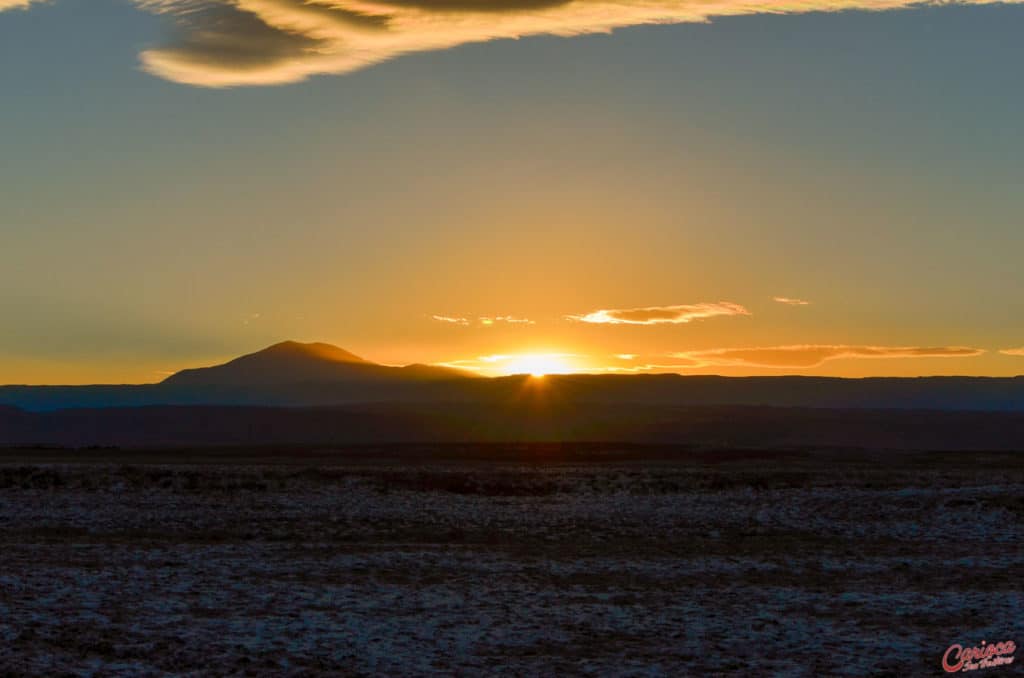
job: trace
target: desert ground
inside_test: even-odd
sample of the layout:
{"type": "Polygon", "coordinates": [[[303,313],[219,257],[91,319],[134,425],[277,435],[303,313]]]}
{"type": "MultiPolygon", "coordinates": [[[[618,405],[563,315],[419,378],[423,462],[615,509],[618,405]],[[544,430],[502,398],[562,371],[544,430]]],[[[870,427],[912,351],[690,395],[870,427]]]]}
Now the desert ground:
{"type": "MultiPolygon", "coordinates": [[[[480,446],[130,451],[33,449],[0,451],[0,674],[49,676],[352,675],[943,675],[940,660],[948,645],[1024,639],[1024,455],[1011,453],[862,452],[807,450],[753,451],[589,445],[480,446]]],[[[1024,656],[1012,665],[984,670],[981,675],[1017,675],[1024,656]]]]}

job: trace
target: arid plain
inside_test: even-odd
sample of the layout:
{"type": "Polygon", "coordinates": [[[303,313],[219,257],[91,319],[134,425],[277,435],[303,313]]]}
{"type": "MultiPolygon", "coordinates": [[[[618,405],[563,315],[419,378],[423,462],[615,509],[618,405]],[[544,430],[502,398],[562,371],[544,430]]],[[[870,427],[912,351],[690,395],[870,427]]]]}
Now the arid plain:
{"type": "Polygon", "coordinates": [[[524,445],[130,451],[41,449],[4,451],[0,458],[0,664],[17,675],[388,675],[445,674],[742,675],[938,675],[947,646],[1022,638],[1024,465],[1019,454],[740,450],[540,444],[524,445]]]}

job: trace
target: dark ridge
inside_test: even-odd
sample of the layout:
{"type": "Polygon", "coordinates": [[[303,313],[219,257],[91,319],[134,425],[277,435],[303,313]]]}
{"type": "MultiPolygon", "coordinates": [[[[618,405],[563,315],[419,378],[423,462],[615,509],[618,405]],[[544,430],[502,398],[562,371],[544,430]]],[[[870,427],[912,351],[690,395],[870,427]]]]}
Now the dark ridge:
{"type": "Polygon", "coordinates": [[[385,403],[316,408],[227,407],[223,406],[79,409],[29,413],[6,408],[0,412],[0,446],[30,446],[37,445],[146,447],[393,444],[404,443],[510,443],[607,441],[637,444],[670,444],[716,448],[787,449],[791,448],[938,451],[1024,451],[1024,412],[991,412],[749,407],[677,407],[637,404],[542,401],[529,398],[507,403],[385,403]]]}

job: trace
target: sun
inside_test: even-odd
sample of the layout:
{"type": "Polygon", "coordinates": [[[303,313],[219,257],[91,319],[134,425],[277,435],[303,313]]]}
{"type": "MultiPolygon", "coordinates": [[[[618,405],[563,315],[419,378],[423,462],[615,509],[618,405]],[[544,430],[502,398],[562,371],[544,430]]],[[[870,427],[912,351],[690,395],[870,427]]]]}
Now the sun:
{"type": "Polygon", "coordinates": [[[503,370],[507,375],[528,374],[536,378],[540,378],[550,374],[561,374],[573,371],[572,368],[560,354],[523,354],[512,356],[508,363],[503,366],[503,370]]]}

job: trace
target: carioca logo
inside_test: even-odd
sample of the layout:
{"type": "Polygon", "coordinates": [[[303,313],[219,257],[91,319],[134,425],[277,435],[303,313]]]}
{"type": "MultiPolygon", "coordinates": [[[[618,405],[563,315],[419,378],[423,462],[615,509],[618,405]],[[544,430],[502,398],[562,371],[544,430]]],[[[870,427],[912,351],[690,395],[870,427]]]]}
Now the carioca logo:
{"type": "Polygon", "coordinates": [[[945,671],[949,673],[999,666],[1013,663],[1013,656],[1016,650],[1016,644],[1011,640],[990,644],[983,640],[980,646],[965,648],[958,644],[951,645],[944,654],[942,660],[942,665],[945,671]]]}

